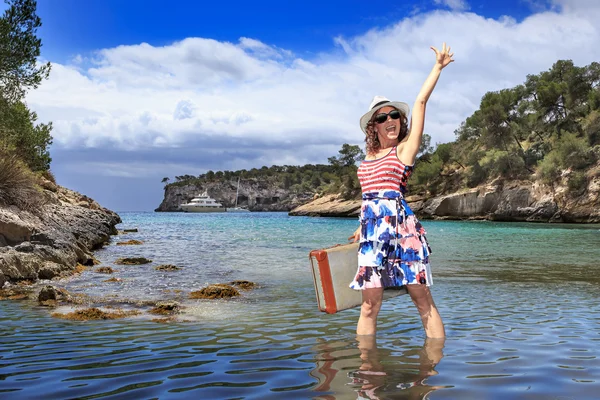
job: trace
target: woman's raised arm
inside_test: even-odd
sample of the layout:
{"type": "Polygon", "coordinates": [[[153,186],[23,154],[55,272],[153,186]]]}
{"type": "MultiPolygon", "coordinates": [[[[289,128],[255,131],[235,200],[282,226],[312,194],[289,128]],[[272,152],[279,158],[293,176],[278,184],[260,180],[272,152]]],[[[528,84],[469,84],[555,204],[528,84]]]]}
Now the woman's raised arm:
{"type": "Polygon", "coordinates": [[[436,85],[442,69],[452,62],[453,53],[450,53],[450,47],[446,47],[446,43],[444,43],[441,52],[432,46],[431,49],[436,53],[436,60],[435,64],[423,85],[414,103],[412,112],[409,132],[406,138],[402,141],[402,145],[398,149],[398,155],[400,160],[407,165],[413,165],[421,143],[424,127],[426,104],[432,92],[436,85]]]}

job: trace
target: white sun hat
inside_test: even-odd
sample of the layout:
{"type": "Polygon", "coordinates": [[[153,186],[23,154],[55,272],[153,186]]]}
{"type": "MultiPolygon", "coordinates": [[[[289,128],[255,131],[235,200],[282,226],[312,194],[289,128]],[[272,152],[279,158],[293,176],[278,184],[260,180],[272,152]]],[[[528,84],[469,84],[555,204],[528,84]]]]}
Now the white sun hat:
{"type": "Polygon", "coordinates": [[[372,101],[369,107],[369,111],[360,118],[360,126],[362,131],[366,134],[366,128],[368,123],[374,114],[380,109],[384,107],[389,106],[393,107],[399,110],[407,119],[410,109],[407,103],[401,102],[395,102],[390,100],[383,96],[375,96],[372,101]]]}

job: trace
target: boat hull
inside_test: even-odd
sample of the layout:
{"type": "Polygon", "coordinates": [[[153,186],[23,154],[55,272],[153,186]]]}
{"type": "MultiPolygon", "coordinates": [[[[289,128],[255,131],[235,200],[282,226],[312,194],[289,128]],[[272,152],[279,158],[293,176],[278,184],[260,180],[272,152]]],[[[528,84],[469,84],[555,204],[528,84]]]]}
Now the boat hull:
{"type": "Polygon", "coordinates": [[[249,213],[250,211],[251,210],[235,207],[237,208],[227,208],[227,210],[226,211],[230,213],[249,213]]]}
{"type": "Polygon", "coordinates": [[[203,207],[193,206],[181,205],[180,207],[182,211],[186,212],[201,213],[202,213],[226,212],[226,208],[222,207],[203,207]]]}

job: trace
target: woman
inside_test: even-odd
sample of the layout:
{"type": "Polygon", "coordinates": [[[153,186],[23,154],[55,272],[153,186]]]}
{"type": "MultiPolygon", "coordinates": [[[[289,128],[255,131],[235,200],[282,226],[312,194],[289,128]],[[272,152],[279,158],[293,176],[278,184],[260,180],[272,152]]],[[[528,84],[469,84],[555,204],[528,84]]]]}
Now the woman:
{"type": "Polygon", "coordinates": [[[409,130],[408,123],[409,106],[405,103],[391,101],[381,96],[375,96],[369,110],[360,120],[361,128],[366,135],[366,157],[357,170],[363,196],[359,227],[348,240],[360,241],[357,274],[350,287],[362,291],[362,305],[357,327],[357,335],[372,335],[376,333],[377,318],[382,302],[384,288],[396,288],[406,285],[409,295],[419,311],[427,338],[445,338],[444,326],[429,289],[432,282],[428,257],[431,252],[425,236],[425,231],[405,201],[403,195],[421,143],[424,125],[426,104],[436,84],[442,70],[453,61],[453,54],[444,42],[441,52],[431,46],[436,56],[436,62],[419,93],[413,107],[412,117],[409,130]]]}

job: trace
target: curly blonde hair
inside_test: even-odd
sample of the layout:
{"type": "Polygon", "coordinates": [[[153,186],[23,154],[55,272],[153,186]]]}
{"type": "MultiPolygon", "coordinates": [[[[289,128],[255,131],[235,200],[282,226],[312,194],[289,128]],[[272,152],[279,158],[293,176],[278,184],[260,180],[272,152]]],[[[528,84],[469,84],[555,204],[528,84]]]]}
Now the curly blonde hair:
{"type": "MultiPolygon", "coordinates": [[[[367,124],[366,129],[365,144],[366,142],[366,151],[367,155],[371,154],[372,155],[377,153],[381,149],[381,145],[378,138],[377,132],[376,132],[374,119],[377,114],[376,112],[372,117],[367,124]]],[[[408,133],[408,120],[406,116],[403,112],[399,110],[401,115],[401,119],[400,132],[398,136],[398,143],[404,139],[408,133]]]]}

